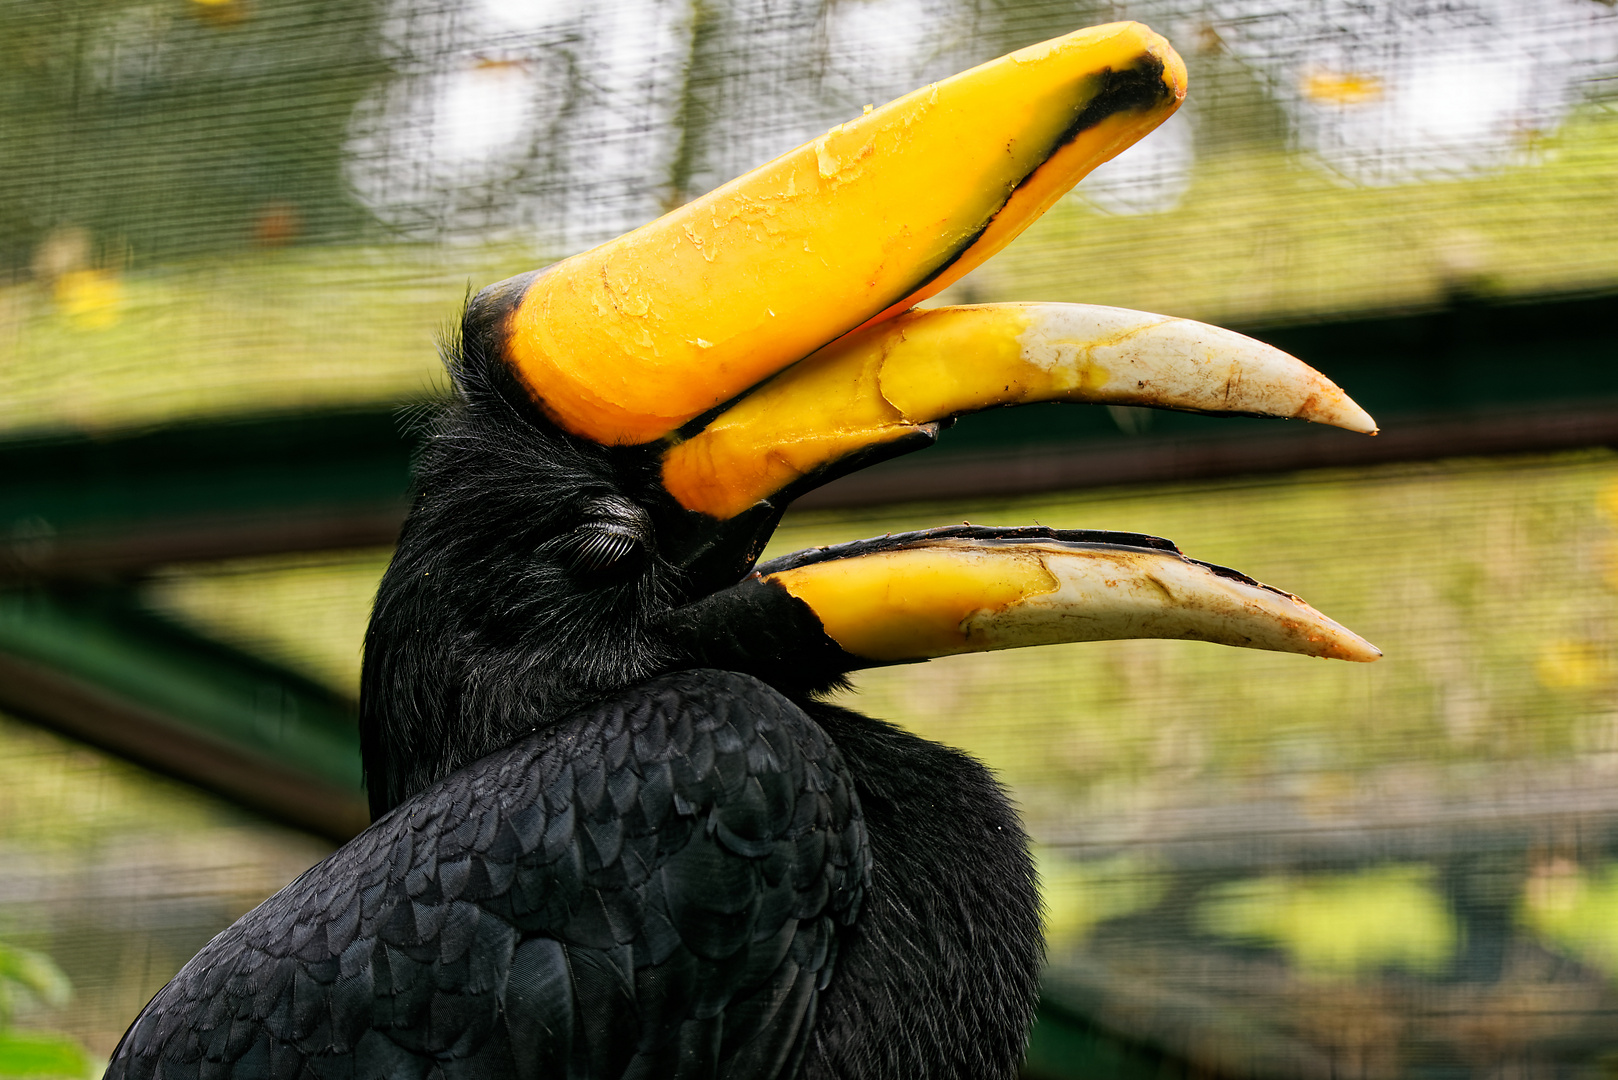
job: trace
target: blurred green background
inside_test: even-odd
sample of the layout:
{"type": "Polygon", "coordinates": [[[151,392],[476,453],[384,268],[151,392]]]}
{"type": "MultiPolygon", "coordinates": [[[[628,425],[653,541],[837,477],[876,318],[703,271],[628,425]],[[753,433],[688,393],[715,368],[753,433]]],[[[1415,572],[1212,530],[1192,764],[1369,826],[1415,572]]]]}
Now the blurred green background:
{"type": "Polygon", "coordinates": [[[1135,307],[1239,326],[1315,362],[1383,421],[1378,439],[1173,414],[1040,407],[964,420],[935,450],[826,488],[790,514],[771,551],[962,521],[1144,531],[1303,596],[1386,651],[1368,668],[1180,642],[1116,642],[964,657],[862,674],[852,703],[973,752],[1010,785],[1039,844],[1052,954],[1029,1077],[1602,1077],[1618,1071],[1618,303],[1618,10],[1603,2],[1171,0],[1134,4],[1037,0],[385,0],[24,0],[0,6],[0,709],[0,1075],[84,1075],[106,1056],[138,1008],[203,942],[362,826],[352,725],[363,625],[403,507],[414,419],[445,390],[433,345],[468,291],[613,236],[899,92],[1064,30],[1127,15],[1165,32],[1189,62],[1192,92],[1182,114],[1092,178],[940,302],[1067,300],[1135,307]]]}

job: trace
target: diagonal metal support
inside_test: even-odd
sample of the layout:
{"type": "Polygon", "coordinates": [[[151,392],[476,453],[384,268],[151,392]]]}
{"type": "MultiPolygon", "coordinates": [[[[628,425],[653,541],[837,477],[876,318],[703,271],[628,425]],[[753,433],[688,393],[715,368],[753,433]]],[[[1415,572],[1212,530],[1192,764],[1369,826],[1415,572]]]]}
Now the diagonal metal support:
{"type": "Polygon", "coordinates": [[[310,680],[191,632],[138,607],[130,593],[120,588],[59,586],[0,590],[0,708],[215,792],[285,822],[340,841],[360,831],[370,821],[361,780],[358,738],[352,703],[310,680]]]}

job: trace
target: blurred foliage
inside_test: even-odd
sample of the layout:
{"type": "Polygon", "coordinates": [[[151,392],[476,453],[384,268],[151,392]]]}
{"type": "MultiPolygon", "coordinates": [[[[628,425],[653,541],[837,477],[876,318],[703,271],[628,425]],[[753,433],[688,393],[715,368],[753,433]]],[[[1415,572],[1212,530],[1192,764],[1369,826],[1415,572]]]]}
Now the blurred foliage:
{"type": "Polygon", "coordinates": [[[178,617],[208,635],[273,660],[350,695],[357,695],[363,636],[376,586],[392,553],[381,551],[335,554],[312,559],[306,556],[282,556],[239,560],[202,567],[172,568],[153,577],[144,587],[144,599],[156,609],[178,617]]]}
{"type": "Polygon", "coordinates": [[[14,1029],[0,1029],[0,1078],[70,1078],[78,1080],[95,1076],[100,1071],[95,1061],[74,1040],[54,1034],[14,1029]]]}
{"type": "Polygon", "coordinates": [[[1303,878],[1265,877],[1228,883],[1212,891],[1199,914],[1203,929],[1220,936],[1281,946],[1301,971],[1314,974],[1343,975],[1381,967],[1395,967],[1423,973],[1441,973],[1455,952],[1459,932],[1454,919],[1434,886],[1432,869],[1424,866],[1390,865],[1354,873],[1303,878]]]}
{"type": "Polygon", "coordinates": [[[79,1044],[69,1037],[45,1031],[19,1030],[11,1026],[19,1005],[37,1002],[42,1005],[60,1007],[71,998],[71,984],[59,967],[46,955],[0,942],[0,1077],[90,1077],[95,1071],[95,1063],[79,1044]]]}
{"type": "Polygon", "coordinates": [[[1036,864],[1044,900],[1044,929],[1048,948],[1054,953],[1062,953],[1082,944],[1092,928],[1101,923],[1154,907],[1162,898],[1167,887],[1160,869],[1138,856],[1128,854],[1083,862],[1067,859],[1057,851],[1035,847],[1036,864]]]}
{"type": "Polygon", "coordinates": [[[475,269],[411,249],[312,249],[302,248],[122,277],[119,292],[101,294],[113,310],[75,314],[50,293],[28,284],[0,290],[0,425],[7,427],[67,426],[90,429],[167,421],[196,414],[249,412],[360,401],[420,399],[435,394],[444,382],[432,339],[456,316],[455,302],[473,280],[502,276],[516,261],[507,253],[503,264],[472,259],[475,269]]]}
{"type": "Polygon", "coordinates": [[[36,1000],[45,1005],[58,1006],[66,1003],[71,996],[71,985],[65,974],[46,955],[0,942],[0,1029],[9,1026],[17,1011],[19,991],[27,999],[36,1000]]]}
{"type": "Polygon", "coordinates": [[[1553,857],[1540,863],[1531,870],[1521,901],[1521,916],[1526,925],[1618,980],[1618,864],[1608,863],[1587,869],[1565,857],[1553,857]]]}
{"type": "Polygon", "coordinates": [[[1618,167],[1618,111],[1603,104],[1583,110],[1549,140],[1537,161],[1466,179],[1383,187],[1350,187],[1282,152],[1257,150],[1202,158],[1177,205],[1144,218],[1100,213],[1072,196],[1030,228],[1022,239],[968,278],[974,300],[1044,300],[1109,304],[1171,313],[1218,323],[1262,324],[1317,318],[1333,312],[1423,308],[1459,298],[1602,289],[1618,278],[1618,190],[1610,181],[1618,167]]]}
{"type": "Polygon", "coordinates": [[[117,840],[139,822],[139,829],[182,834],[216,824],[217,814],[205,797],[193,797],[191,788],[161,778],[140,767],[86,748],[76,748],[41,730],[0,718],[5,750],[0,753],[0,817],[5,845],[20,845],[34,852],[67,853],[117,840]]]}

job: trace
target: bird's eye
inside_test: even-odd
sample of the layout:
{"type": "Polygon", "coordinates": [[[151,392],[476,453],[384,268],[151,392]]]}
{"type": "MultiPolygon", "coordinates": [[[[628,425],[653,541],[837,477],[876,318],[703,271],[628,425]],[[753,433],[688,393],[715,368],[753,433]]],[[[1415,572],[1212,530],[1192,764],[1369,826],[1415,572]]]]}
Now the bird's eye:
{"type": "Polygon", "coordinates": [[[585,520],[568,535],[563,545],[563,558],[570,570],[581,576],[593,578],[622,576],[640,569],[644,564],[651,537],[650,522],[643,510],[626,500],[618,498],[603,497],[589,500],[583,508],[585,520]]]}

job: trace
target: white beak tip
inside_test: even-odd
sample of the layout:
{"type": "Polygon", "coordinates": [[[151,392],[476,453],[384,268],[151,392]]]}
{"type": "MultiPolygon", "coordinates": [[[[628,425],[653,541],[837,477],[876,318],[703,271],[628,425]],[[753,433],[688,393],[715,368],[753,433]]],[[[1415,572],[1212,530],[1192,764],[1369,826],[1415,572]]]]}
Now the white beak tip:
{"type": "Polygon", "coordinates": [[[1379,427],[1376,421],[1364,410],[1350,401],[1350,409],[1344,410],[1344,416],[1338,426],[1357,433],[1373,436],[1379,434],[1379,427]]]}
{"type": "Polygon", "coordinates": [[[1371,663],[1380,660],[1384,655],[1380,649],[1371,643],[1355,635],[1351,641],[1345,643],[1335,658],[1361,663],[1371,663]]]}
{"type": "Polygon", "coordinates": [[[1359,434],[1374,436],[1379,433],[1379,426],[1372,416],[1333,384],[1328,384],[1332,392],[1328,395],[1319,393],[1299,414],[1300,418],[1314,422],[1336,427],[1359,434]]]}

